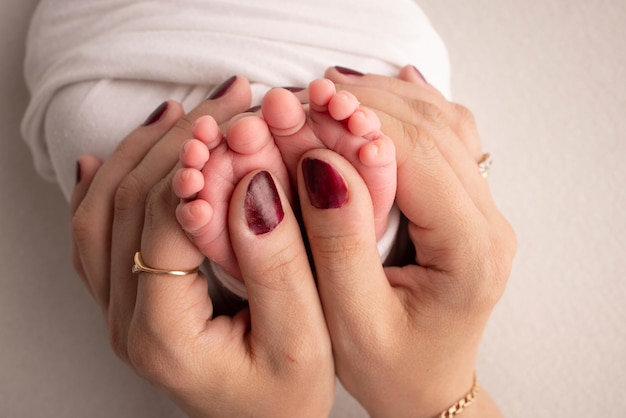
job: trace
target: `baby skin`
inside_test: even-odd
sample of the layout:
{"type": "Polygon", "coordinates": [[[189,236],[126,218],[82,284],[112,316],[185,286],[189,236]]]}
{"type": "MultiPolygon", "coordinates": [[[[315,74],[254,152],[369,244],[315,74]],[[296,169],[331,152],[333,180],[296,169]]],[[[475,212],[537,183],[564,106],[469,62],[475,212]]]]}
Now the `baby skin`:
{"type": "Polygon", "coordinates": [[[227,126],[225,138],[213,117],[207,116],[198,119],[193,128],[194,139],[185,142],[180,155],[181,167],[173,178],[173,190],[181,200],[176,213],[179,223],[201,252],[235,279],[242,280],[236,258],[232,249],[228,229],[228,214],[231,195],[238,182],[249,173],[259,170],[271,172],[292,201],[298,163],[305,152],[317,148],[327,148],[341,155],[355,167],[368,187],[373,203],[376,236],[380,238],[386,230],[389,211],[394,203],[396,188],[396,169],[395,148],[391,139],[380,132],[380,121],[372,110],[360,107],[356,98],[348,92],[338,91],[330,80],[320,79],[309,84],[309,104],[307,109],[293,93],[284,89],[271,89],[264,98],[261,107],[262,118],[258,113],[245,113],[236,118],[227,126]]]}

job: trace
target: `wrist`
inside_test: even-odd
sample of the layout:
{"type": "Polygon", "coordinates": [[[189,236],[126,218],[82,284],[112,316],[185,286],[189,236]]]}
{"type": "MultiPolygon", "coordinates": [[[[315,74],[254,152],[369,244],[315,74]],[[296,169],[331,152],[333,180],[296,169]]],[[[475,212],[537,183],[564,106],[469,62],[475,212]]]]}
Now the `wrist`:
{"type": "Polygon", "coordinates": [[[367,408],[368,413],[371,418],[411,417],[434,418],[502,418],[502,414],[497,406],[486,390],[479,385],[477,380],[472,379],[470,386],[467,386],[465,393],[457,395],[457,398],[448,398],[448,403],[444,404],[441,400],[450,395],[441,396],[443,393],[431,393],[425,396],[416,396],[410,401],[404,403],[400,401],[394,404],[387,404],[384,409],[379,405],[372,410],[367,408]]]}
{"type": "MultiPolygon", "coordinates": [[[[407,379],[401,383],[397,381],[386,386],[392,389],[382,393],[370,394],[359,398],[364,399],[363,405],[372,418],[439,418],[444,411],[448,411],[453,406],[458,406],[460,400],[464,399],[465,412],[474,406],[467,405],[466,397],[472,398],[472,404],[476,401],[480,392],[478,384],[475,385],[475,376],[473,364],[467,367],[447,367],[451,363],[444,363],[444,367],[440,370],[430,372],[417,378],[407,379]]],[[[454,415],[443,416],[446,418],[457,417],[454,415]]],[[[466,416],[458,414],[460,418],[466,416]]]]}
{"type": "Polygon", "coordinates": [[[485,389],[481,387],[479,392],[476,396],[471,406],[464,409],[462,413],[458,415],[454,418],[502,418],[503,416],[496,404],[485,389]]]}

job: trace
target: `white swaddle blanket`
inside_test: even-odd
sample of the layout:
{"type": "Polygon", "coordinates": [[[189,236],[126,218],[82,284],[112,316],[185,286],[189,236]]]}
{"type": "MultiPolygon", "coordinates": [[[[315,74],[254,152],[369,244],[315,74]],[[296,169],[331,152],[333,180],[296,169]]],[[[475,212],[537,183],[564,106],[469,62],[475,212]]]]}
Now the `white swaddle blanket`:
{"type": "Polygon", "coordinates": [[[34,15],[28,36],[25,76],[32,98],[22,123],[22,133],[32,151],[38,172],[45,178],[60,181],[67,197],[73,185],[74,162],[79,153],[91,152],[103,158],[114,149],[115,145],[160,102],[156,101],[143,105],[143,94],[137,94],[135,111],[117,89],[118,103],[100,102],[96,115],[78,107],[101,93],[108,101],[106,86],[94,84],[102,80],[124,80],[123,89],[131,89],[133,81],[145,91],[153,83],[159,86],[169,83],[188,87],[184,97],[162,97],[187,100],[190,86],[202,86],[205,92],[234,74],[245,75],[254,85],[256,99],[270,86],[304,86],[331,65],[341,65],[367,72],[395,75],[399,67],[410,63],[416,65],[429,81],[446,94],[449,80],[447,53],[439,37],[413,0],[224,0],[42,0],[34,15]],[[74,103],[66,97],[58,103],[53,119],[47,113],[59,92],[82,83],[92,83],[89,88],[75,89],[74,103]],[[104,120],[94,129],[85,132],[84,127],[94,128],[93,118],[104,120]]]}

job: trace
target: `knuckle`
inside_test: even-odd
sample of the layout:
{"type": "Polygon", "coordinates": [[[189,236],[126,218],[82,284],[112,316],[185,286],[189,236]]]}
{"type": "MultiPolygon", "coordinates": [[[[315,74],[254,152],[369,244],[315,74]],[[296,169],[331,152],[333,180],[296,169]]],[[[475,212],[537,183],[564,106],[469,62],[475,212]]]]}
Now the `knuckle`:
{"type": "Polygon", "coordinates": [[[353,270],[361,261],[365,257],[365,252],[361,242],[360,235],[356,233],[334,234],[318,234],[309,237],[315,255],[316,265],[318,269],[323,268],[326,272],[338,274],[353,270]]]}
{"type": "Polygon", "coordinates": [[[254,272],[250,275],[249,279],[264,287],[277,291],[286,291],[291,290],[301,282],[293,279],[302,273],[299,268],[302,264],[297,261],[301,254],[299,251],[294,251],[294,248],[299,248],[293,244],[287,245],[273,253],[266,256],[261,261],[255,268],[254,272]]]}
{"type": "Polygon", "coordinates": [[[408,140],[408,153],[402,153],[399,157],[405,159],[399,161],[400,166],[403,161],[409,161],[416,155],[420,155],[420,158],[433,158],[440,154],[436,143],[426,129],[423,129],[411,123],[403,123],[403,130],[404,138],[408,140]]]}
{"type": "Polygon", "coordinates": [[[491,309],[500,300],[505,288],[512,270],[514,252],[511,249],[510,242],[498,233],[490,233],[486,244],[477,249],[478,253],[484,255],[481,257],[473,257],[476,261],[476,276],[479,284],[476,287],[476,291],[472,297],[474,306],[480,309],[491,309]]]}
{"type": "Polygon", "coordinates": [[[474,115],[466,106],[456,103],[451,102],[452,112],[454,116],[455,123],[458,125],[467,125],[472,127],[476,126],[476,123],[474,115]]]}
{"type": "Polygon", "coordinates": [[[480,137],[474,115],[467,107],[456,103],[451,103],[452,125],[452,129],[473,155],[478,159],[482,154],[482,149],[480,137]]]}
{"type": "Polygon", "coordinates": [[[126,160],[134,160],[137,153],[137,145],[144,145],[136,139],[141,139],[135,135],[131,134],[117,145],[115,149],[115,155],[123,161],[126,160]]]}
{"type": "Polygon", "coordinates": [[[124,179],[120,184],[115,194],[114,201],[115,214],[117,215],[122,214],[136,207],[144,201],[143,197],[146,195],[148,187],[146,181],[142,179],[143,178],[133,172],[124,178],[124,179]]]}
{"type": "Polygon", "coordinates": [[[166,178],[161,180],[147,192],[145,207],[145,222],[148,227],[156,225],[159,221],[163,219],[163,208],[167,208],[171,209],[172,213],[178,201],[171,188],[171,182],[166,178]]]}
{"type": "Polygon", "coordinates": [[[188,114],[179,119],[178,121],[170,131],[169,134],[173,135],[172,136],[184,138],[186,139],[192,137],[193,126],[195,122],[196,118],[193,114],[188,114]]]}
{"type": "Polygon", "coordinates": [[[292,266],[296,264],[297,255],[290,249],[286,248],[268,257],[267,262],[264,266],[264,272],[270,277],[279,277],[280,282],[287,281],[291,275],[292,266]]]}
{"type": "MultiPolygon", "coordinates": [[[[84,245],[90,242],[93,234],[93,222],[90,218],[88,211],[81,205],[77,210],[73,216],[71,222],[72,236],[78,249],[83,248],[84,245]]],[[[78,255],[77,253],[73,260],[79,263],[78,255]]]]}
{"type": "Polygon", "coordinates": [[[418,100],[414,100],[410,102],[413,112],[429,125],[435,128],[441,129],[449,126],[449,122],[448,117],[442,108],[432,103],[418,100]]]}

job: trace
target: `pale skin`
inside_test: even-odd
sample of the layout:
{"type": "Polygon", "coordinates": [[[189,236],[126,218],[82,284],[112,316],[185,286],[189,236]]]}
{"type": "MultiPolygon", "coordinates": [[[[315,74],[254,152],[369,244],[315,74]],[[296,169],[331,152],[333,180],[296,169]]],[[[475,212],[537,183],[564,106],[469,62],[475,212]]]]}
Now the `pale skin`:
{"type": "Polygon", "coordinates": [[[395,199],[396,171],[395,149],[392,140],[380,132],[380,123],[375,113],[360,106],[355,96],[346,91],[338,92],[331,81],[320,79],[310,83],[308,90],[309,103],[306,111],[298,98],[286,89],[273,89],[265,96],[260,110],[263,116],[252,114],[240,115],[224,127],[224,135],[214,119],[209,116],[198,119],[193,128],[194,138],[183,145],[180,158],[182,167],[175,175],[173,185],[176,195],[183,200],[177,211],[177,218],[188,235],[205,256],[218,264],[233,277],[241,279],[241,273],[230,242],[227,225],[228,208],[235,185],[247,174],[254,170],[267,170],[275,175],[288,196],[293,196],[292,184],[295,180],[299,160],[306,151],[318,148],[329,148],[351,162],[365,181],[373,199],[376,237],[380,237],[385,232],[388,214],[395,199]]]}
{"type": "MultiPolygon", "coordinates": [[[[384,269],[388,282],[355,280],[355,287],[340,293],[344,286],[328,286],[328,297],[324,297],[326,280],[320,282],[320,292],[323,303],[334,298],[343,300],[339,308],[346,306],[346,300],[354,299],[355,306],[345,310],[355,312],[366,301],[381,309],[363,311],[358,317],[337,309],[325,310],[334,350],[337,374],[351,393],[365,405],[373,395],[376,399],[368,410],[372,416],[411,416],[408,406],[413,402],[423,406],[424,416],[435,416],[445,399],[457,399],[471,387],[473,369],[482,332],[493,307],[503,292],[516,248],[515,234],[508,222],[497,209],[489,191],[488,184],[476,170],[476,164],[483,152],[473,117],[466,108],[445,100],[438,91],[426,83],[412,66],[402,70],[398,79],[372,75],[348,76],[332,68],[324,75],[355,95],[363,105],[375,110],[381,119],[383,130],[391,137],[405,140],[395,141],[398,158],[398,204],[409,220],[409,234],[416,249],[418,265],[384,269]],[[368,348],[362,355],[377,367],[356,367],[353,349],[368,348]],[[358,330],[342,349],[338,329],[343,331],[358,330]],[[387,393],[389,404],[381,404],[375,394],[387,393]],[[430,352],[429,356],[410,356],[418,352],[430,352]],[[367,329],[371,335],[364,337],[360,330],[367,329]],[[418,359],[412,365],[406,358],[418,359]],[[334,313],[335,319],[327,318],[334,313]]],[[[461,416],[491,417],[501,416],[484,389],[475,404],[461,416]]],[[[343,215],[350,220],[359,213],[355,212],[343,215]]],[[[345,282],[346,275],[336,278],[345,282]]]]}
{"type": "MultiPolygon", "coordinates": [[[[466,110],[446,101],[407,67],[397,79],[375,76],[352,77],[329,70],[325,76],[377,113],[385,133],[394,139],[398,155],[398,204],[409,220],[409,233],[419,264],[383,269],[377,259],[374,213],[367,186],[350,162],[329,150],[315,149],[304,156],[326,163],[345,183],[348,198],[338,208],[322,209],[312,206],[300,164],[297,179],[302,212],[317,271],[316,289],[295,218],[280,182],[273,178],[285,216],[272,231],[257,236],[246,223],[245,195],[258,171],[245,175],[231,194],[229,231],[250,298],[250,309],[232,317],[212,317],[212,307],[202,275],[190,275],[180,279],[143,273],[135,277],[129,272],[135,250],[141,249],[146,264],[166,269],[192,269],[204,258],[179,226],[174,214],[178,201],[171,188],[171,178],[180,147],[191,134],[191,122],[208,113],[221,123],[250,107],[246,81],[240,78],[221,99],[206,102],[184,119],[182,109],[174,102],[158,123],[137,129],[103,165],[91,157],[80,158],[82,177],[72,197],[75,267],[104,312],[115,353],[168,395],[190,416],[328,416],[334,393],[334,373],[373,417],[434,417],[470,390],[481,333],[492,309],[505,287],[516,245],[513,230],[494,205],[487,184],[475,167],[482,150],[474,123],[466,110]]],[[[483,388],[473,405],[460,417],[500,417],[498,410],[483,388]]]]}

